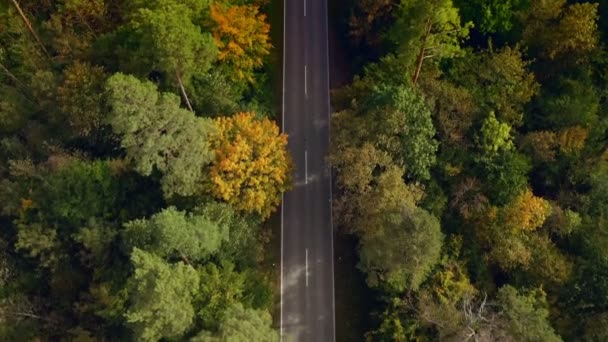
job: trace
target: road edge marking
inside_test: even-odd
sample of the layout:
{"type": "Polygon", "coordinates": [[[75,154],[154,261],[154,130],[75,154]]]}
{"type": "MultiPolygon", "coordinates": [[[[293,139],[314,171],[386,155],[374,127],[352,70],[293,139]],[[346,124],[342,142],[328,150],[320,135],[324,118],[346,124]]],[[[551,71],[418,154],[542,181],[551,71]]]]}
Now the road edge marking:
{"type": "MultiPolygon", "coordinates": [[[[284,191],[281,195],[281,245],[280,250],[281,250],[280,273],[280,325],[279,329],[280,335],[280,342],[283,342],[284,331],[283,318],[283,294],[284,290],[283,286],[284,250],[284,245],[283,241],[284,237],[284,191]]],[[[282,118],[281,129],[283,134],[285,134],[285,69],[286,61],[285,57],[286,43],[285,45],[286,33],[286,0],[283,0],[284,12],[282,23],[283,25],[283,42],[282,79],[282,118]]]]}
{"type": "MultiPolygon", "coordinates": [[[[329,171],[330,207],[330,226],[331,248],[331,262],[332,284],[332,312],[333,334],[333,341],[336,342],[336,329],[335,306],[335,282],[334,259],[335,258],[334,251],[334,239],[333,216],[333,189],[332,168],[331,161],[327,160],[329,171]]],[[[325,14],[326,52],[326,64],[327,68],[326,79],[326,88],[328,95],[327,107],[328,113],[328,151],[331,149],[331,117],[330,71],[329,33],[329,19],[328,21],[329,13],[329,2],[325,0],[325,14]]]]}

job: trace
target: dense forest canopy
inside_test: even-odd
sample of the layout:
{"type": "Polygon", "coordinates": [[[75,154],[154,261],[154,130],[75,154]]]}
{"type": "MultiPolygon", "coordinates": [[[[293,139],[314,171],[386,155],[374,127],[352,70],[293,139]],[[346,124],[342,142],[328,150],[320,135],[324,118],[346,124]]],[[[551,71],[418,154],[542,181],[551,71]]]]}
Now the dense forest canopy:
{"type": "MultiPolygon", "coordinates": [[[[272,120],[275,114],[271,80],[272,51],[267,0],[1,0],[0,13],[0,340],[108,340],[277,341],[278,333],[272,327],[273,275],[267,266],[269,231],[263,224],[277,208],[291,181],[287,139],[272,120]]],[[[347,0],[335,18],[350,49],[355,76],[351,83],[334,91],[330,161],[335,171],[333,212],[338,233],[353,236],[358,242],[358,267],[377,305],[368,315],[371,327],[363,338],[372,341],[581,341],[608,341],[608,73],[608,2],[559,0],[347,0]]]]}
{"type": "Polygon", "coordinates": [[[331,160],[336,171],[337,197],[333,205],[340,233],[354,235],[358,242],[359,267],[377,304],[368,317],[372,324],[365,337],[371,341],[499,341],[608,341],[608,178],[607,53],[608,3],[558,0],[353,0],[337,10],[340,30],[347,43],[357,75],[350,84],[334,91],[331,160]]]}
{"type": "Polygon", "coordinates": [[[200,0],[2,0],[0,8],[0,341],[146,341],[169,340],[220,341],[278,341],[270,315],[274,301],[273,278],[266,252],[270,231],[262,224],[278,206],[281,194],[290,184],[286,139],[272,119],[275,113],[268,66],[271,58],[267,1],[245,0],[214,1],[200,0]]]}

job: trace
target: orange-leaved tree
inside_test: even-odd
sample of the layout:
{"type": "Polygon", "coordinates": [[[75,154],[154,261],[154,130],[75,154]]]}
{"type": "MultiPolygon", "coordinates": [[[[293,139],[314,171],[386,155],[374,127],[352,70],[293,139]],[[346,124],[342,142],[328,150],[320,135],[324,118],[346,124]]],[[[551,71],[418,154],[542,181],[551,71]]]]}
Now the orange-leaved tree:
{"type": "Polygon", "coordinates": [[[218,3],[213,3],[210,8],[211,17],[215,24],[213,31],[213,36],[216,44],[220,52],[219,59],[229,64],[238,78],[242,80],[253,81],[253,69],[263,66],[263,58],[270,53],[271,45],[269,35],[270,27],[266,20],[266,15],[259,13],[258,7],[253,5],[233,6],[228,6],[218,3]]]}
{"type": "Polygon", "coordinates": [[[211,142],[215,155],[210,167],[210,192],[217,198],[227,202],[238,210],[250,213],[256,213],[265,219],[273,212],[280,202],[282,193],[290,187],[290,161],[287,151],[287,136],[280,133],[276,124],[265,118],[261,120],[256,119],[254,113],[238,113],[229,117],[221,117],[214,120],[218,131],[211,142]]]}

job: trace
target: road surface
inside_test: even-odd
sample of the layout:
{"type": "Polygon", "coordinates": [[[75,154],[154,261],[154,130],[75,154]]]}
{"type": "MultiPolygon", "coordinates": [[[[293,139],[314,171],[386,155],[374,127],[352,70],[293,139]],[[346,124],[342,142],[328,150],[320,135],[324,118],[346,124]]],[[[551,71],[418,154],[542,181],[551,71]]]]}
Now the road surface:
{"type": "Polygon", "coordinates": [[[313,341],[318,342],[335,341],[334,287],[333,276],[333,233],[331,217],[331,177],[326,159],[329,142],[329,73],[327,0],[284,0],[283,117],[283,130],[289,137],[289,150],[294,160],[294,189],[284,195],[282,207],[281,226],[282,235],[281,246],[281,340],[286,341],[313,341]]]}

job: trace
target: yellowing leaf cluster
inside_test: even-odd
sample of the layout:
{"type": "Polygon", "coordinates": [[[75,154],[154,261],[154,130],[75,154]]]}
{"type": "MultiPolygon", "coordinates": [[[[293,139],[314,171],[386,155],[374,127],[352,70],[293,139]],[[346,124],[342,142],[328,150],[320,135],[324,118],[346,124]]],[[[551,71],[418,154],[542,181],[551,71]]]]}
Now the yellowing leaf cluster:
{"type": "Polygon", "coordinates": [[[257,213],[263,217],[268,217],[280,202],[280,194],[289,188],[289,175],[290,163],[286,149],[287,145],[287,136],[279,133],[279,129],[274,123],[267,119],[257,120],[253,113],[238,113],[230,117],[221,117],[215,120],[217,132],[212,141],[212,147],[215,153],[215,158],[210,168],[210,177],[212,185],[211,192],[214,196],[229,203],[236,209],[250,213],[257,213]]]}
{"type": "Polygon", "coordinates": [[[269,54],[271,46],[269,38],[270,27],[266,20],[266,16],[259,13],[259,8],[253,5],[233,6],[227,6],[217,3],[210,5],[210,11],[211,17],[215,24],[213,35],[216,44],[219,50],[219,59],[233,65],[237,78],[252,81],[251,73],[254,69],[263,65],[263,57],[269,54]]]}
{"type": "Polygon", "coordinates": [[[541,226],[549,215],[550,215],[551,209],[549,202],[539,197],[534,196],[532,192],[528,189],[515,198],[511,204],[504,208],[502,213],[505,227],[517,231],[533,231],[541,226]]]}

